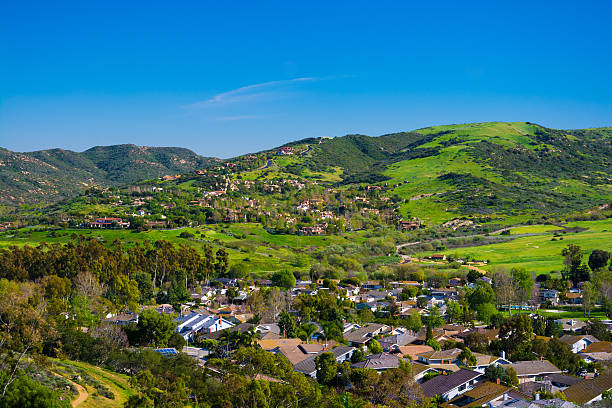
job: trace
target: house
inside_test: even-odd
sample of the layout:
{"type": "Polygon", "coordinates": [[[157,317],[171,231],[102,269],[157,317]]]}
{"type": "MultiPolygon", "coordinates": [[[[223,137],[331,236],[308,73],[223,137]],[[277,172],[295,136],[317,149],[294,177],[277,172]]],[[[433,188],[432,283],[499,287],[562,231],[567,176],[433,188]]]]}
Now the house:
{"type": "Polygon", "coordinates": [[[556,398],[539,400],[527,401],[523,398],[513,398],[511,397],[506,400],[499,400],[490,402],[487,406],[494,408],[548,408],[546,407],[555,408],[577,408],[578,406],[571,402],[556,398]]]}
{"type": "Polygon", "coordinates": [[[582,295],[581,293],[573,292],[569,292],[565,294],[566,302],[566,303],[571,304],[581,304],[582,302],[582,295]]]}
{"type": "Polygon", "coordinates": [[[424,364],[454,364],[457,362],[457,358],[462,351],[461,349],[457,348],[453,348],[448,350],[441,350],[437,351],[435,350],[417,354],[418,361],[424,364]]]}
{"type": "Polygon", "coordinates": [[[429,255],[429,259],[437,261],[443,261],[447,259],[446,256],[447,255],[439,254],[434,254],[430,256],[429,255]]]}
{"type": "Polygon", "coordinates": [[[263,339],[257,340],[257,344],[265,351],[275,352],[282,348],[293,348],[297,349],[302,342],[300,338],[276,338],[274,339],[263,339]]]}
{"type": "Polygon", "coordinates": [[[462,279],[457,277],[449,279],[448,285],[452,287],[461,286],[462,282],[462,279]]]}
{"type": "Polygon", "coordinates": [[[429,398],[439,396],[445,401],[451,400],[457,396],[466,392],[473,388],[481,374],[470,370],[463,369],[448,375],[439,375],[425,382],[420,385],[424,395],[429,398]]]}
{"type": "Polygon", "coordinates": [[[598,339],[590,335],[577,336],[573,335],[566,334],[561,337],[560,340],[571,347],[573,353],[578,353],[585,349],[590,345],[599,341],[598,339]]]}
{"type": "Polygon", "coordinates": [[[612,365],[612,352],[595,352],[593,353],[580,353],[579,355],[585,362],[590,363],[599,363],[607,365],[612,365]]]}
{"type": "Polygon", "coordinates": [[[400,359],[398,355],[394,354],[382,353],[367,356],[364,361],[352,364],[352,368],[368,368],[373,369],[380,373],[385,370],[399,367],[400,359]]]}
{"type": "Polygon", "coordinates": [[[93,221],[87,223],[89,228],[101,228],[105,229],[116,228],[129,228],[131,222],[125,221],[125,222],[120,218],[110,218],[104,217],[102,218],[98,218],[93,221]]]}
{"type": "Polygon", "coordinates": [[[111,315],[104,319],[104,322],[116,325],[125,325],[133,323],[138,324],[138,314],[132,313],[122,313],[117,315],[111,315]]]}
{"type": "Polygon", "coordinates": [[[493,402],[498,401],[506,401],[510,399],[518,399],[527,400],[531,398],[511,388],[500,384],[486,381],[488,382],[479,382],[473,389],[469,390],[464,393],[441,405],[443,408],[456,407],[491,407],[493,402]]]}
{"type": "Polygon", "coordinates": [[[492,285],[492,279],[488,277],[484,276],[481,277],[476,280],[479,281],[480,281],[490,285],[492,285]]]}
{"type": "Polygon", "coordinates": [[[372,340],[377,335],[381,334],[389,328],[388,326],[381,324],[372,323],[365,326],[356,329],[344,334],[344,338],[349,342],[349,345],[356,347],[360,347],[364,346],[372,340]]]}
{"type": "Polygon", "coordinates": [[[539,295],[540,301],[543,302],[549,301],[553,304],[557,304],[559,301],[559,293],[557,290],[549,289],[543,289],[545,290],[540,290],[539,295]]]}
{"type": "Polygon", "coordinates": [[[576,383],[564,390],[564,394],[567,400],[580,405],[585,405],[590,404],[596,401],[600,401],[604,392],[612,390],[612,375],[608,374],[603,374],[593,379],[586,379],[576,383]]]}
{"type": "Polygon", "coordinates": [[[366,281],[362,286],[364,289],[375,290],[381,289],[383,286],[380,281],[376,280],[372,280],[374,281],[366,281]]]}
{"type": "Polygon", "coordinates": [[[544,381],[548,381],[553,386],[562,391],[563,390],[583,380],[580,378],[567,375],[561,374],[550,374],[544,378],[544,381]]]}
{"type": "Polygon", "coordinates": [[[409,344],[411,345],[399,346],[393,349],[394,352],[400,353],[403,357],[408,358],[412,360],[418,360],[418,354],[423,353],[429,352],[435,350],[433,348],[427,345],[417,345],[409,344]]]}
{"type": "Polygon", "coordinates": [[[473,353],[476,359],[476,366],[470,366],[469,368],[475,371],[480,372],[484,374],[486,368],[492,365],[511,364],[511,362],[503,357],[493,356],[488,355],[479,353],[473,353]]]}
{"type": "MultiPolygon", "coordinates": [[[[293,364],[294,371],[300,372],[304,374],[313,378],[316,378],[316,358],[320,353],[312,355],[305,359],[294,365],[293,364]]],[[[354,347],[346,346],[338,346],[338,347],[328,350],[321,352],[331,352],[339,363],[350,360],[355,349],[354,347]]]]}
{"type": "Polygon", "coordinates": [[[187,341],[193,340],[196,334],[200,332],[210,333],[230,328],[236,325],[225,318],[193,312],[187,315],[178,317],[174,321],[178,323],[175,331],[180,334],[187,341]]]}
{"type": "Polygon", "coordinates": [[[589,345],[581,352],[583,353],[596,353],[601,352],[612,353],[612,342],[606,341],[599,341],[601,342],[596,342],[589,345]]]}
{"type": "Polygon", "coordinates": [[[511,364],[503,364],[503,368],[513,368],[517,373],[519,384],[527,382],[531,382],[544,376],[556,373],[560,373],[563,372],[547,360],[536,360],[534,361],[518,361],[511,364]]]}
{"type": "Polygon", "coordinates": [[[429,373],[438,372],[439,372],[437,369],[430,366],[425,365],[415,362],[411,362],[412,368],[412,373],[414,380],[420,383],[422,383],[423,378],[429,373]]]}
{"type": "Polygon", "coordinates": [[[417,337],[407,332],[384,337],[381,339],[379,339],[379,342],[382,347],[384,351],[389,351],[393,349],[397,349],[399,346],[403,346],[412,343],[417,337]]]}
{"type": "Polygon", "coordinates": [[[586,323],[582,321],[574,319],[558,319],[554,321],[554,322],[561,325],[562,326],[562,330],[567,333],[567,332],[574,333],[582,331],[586,325],[586,323]]]}

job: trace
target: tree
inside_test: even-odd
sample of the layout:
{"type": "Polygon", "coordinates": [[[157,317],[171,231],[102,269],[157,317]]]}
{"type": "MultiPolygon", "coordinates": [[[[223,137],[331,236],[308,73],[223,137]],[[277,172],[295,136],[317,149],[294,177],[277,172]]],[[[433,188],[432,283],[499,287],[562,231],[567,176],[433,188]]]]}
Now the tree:
{"type": "MultiPolygon", "coordinates": [[[[511,276],[504,270],[498,268],[493,274],[492,281],[493,279],[493,287],[495,295],[495,301],[498,306],[508,306],[514,301],[515,297],[515,293],[511,276]]],[[[508,310],[507,308],[503,310],[508,310]]]]}
{"type": "Polygon", "coordinates": [[[138,272],[133,275],[134,279],[137,283],[140,294],[140,304],[146,304],[150,303],[153,298],[153,285],[152,278],[150,274],[146,272],[138,272]]]}
{"type": "Polygon", "coordinates": [[[325,352],[320,354],[315,358],[316,374],[316,378],[319,383],[323,385],[331,385],[334,381],[336,377],[337,371],[337,361],[332,352],[325,352]]]}
{"type": "Polygon", "coordinates": [[[437,306],[433,306],[430,310],[426,320],[426,324],[428,327],[433,329],[443,325],[445,323],[444,319],[440,313],[439,309],[437,306]]]}
{"type": "MultiPolygon", "coordinates": [[[[11,408],[15,407],[26,408],[70,408],[70,402],[60,400],[60,396],[47,387],[25,375],[21,375],[8,387],[4,396],[0,401],[0,408],[11,408]]],[[[6,380],[7,374],[0,372],[0,385],[3,385],[6,380]]]]}
{"type": "Polygon", "coordinates": [[[461,318],[463,314],[463,311],[461,305],[457,302],[452,300],[448,300],[446,303],[447,309],[447,313],[449,317],[449,322],[451,323],[460,321],[461,318]]]}
{"type": "Polygon", "coordinates": [[[475,366],[477,362],[476,358],[469,348],[465,347],[462,351],[458,356],[458,360],[464,363],[467,367],[475,366]]]}
{"type": "Polygon", "coordinates": [[[522,314],[518,314],[506,319],[504,323],[501,325],[499,335],[501,349],[509,353],[509,354],[513,360],[515,356],[524,354],[530,350],[530,342],[533,336],[533,331],[531,319],[528,315],[522,314]]]}
{"type": "MultiPolygon", "coordinates": [[[[486,367],[484,375],[490,382],[495,382],[499,379],[502,384],[508,386],[512,386],[514,379],[510,377],[507,370],[503,366],[499,365],[491,365],[486,367]]],[[[518,377],[516,381],[518,385],[518,377]]],[[[516,372],[513,373],[516,375],[516,372]]]]}
{"type": "Polygon", "coordinates": [[[467,334],[464,338],[464,345],[469,348],[469,349],[479,353],[485,353],[489,344],[489,338],[485,334],[475,331],[467,334]]]}
{"type": "Polygon", "coordinates": [[[280,318],[278,325],[282,333],[285,337],[290,338],[294,337],[296,329],[296,325],[295,318],[287,312],[283,311],[280,318]]]}
{"type": "Polygon", "coordinates": [[[564,263],[565,267],[562,273],[564,279],[570,279],[576,287],[580,281],[588,280],[588,269],[587,272],[587,279],[584,279],[584,268],[581,268],[583,255],[580,246],[574,244],[570,244],[565,248],[563,249],[561,255],[564,256],[564,263]]]}
{"type": "Polygon", "coordinates": [[[595,303],[599,296],[595,287],[591,282],[586,282],[583,284],[582,297],[582,301],[584,316],[590,318],[590,313],[595,303]]]}
{"type": "Polygon", "coordinates": [[[588,260],[588,264],[591,270],[594,271],[605,267],[610,259],[610,253],[606,251],[597,249],[592,251],[590,255],[588,260]]]}
{"type": "Polygon", "coordinates": [[[46,319],[45,304],[40,292],[40,287],[30,283],[17,284],[1,278],[0,283],[0,372],[4,373],[3,382],[1,386],[0,399],[1,403],[11,385],[18,377],[21,364],[26,356],[40,347],[44,338],[52,337],[55,333],[52,319],[46,319]]]}
{"type": "Polygon", "coordinates": [[[476,307],[478,318],[481,321],[488,324],[491,320],[493,316],[499,313],[496,307],[491,303],[485,303],[476,307]]]}
{"type": "Polygon", "coordinates": [[[167,298],[167,302],[174,306],[175,309],[179,310],[182,302],[185,302],[191,299],[191,297],[185,285],[185,271],[179,270],[172,279],[170,286],[168,289],[167,298]]]}
{"type": "Polygon", "coordinates": [[[481,273],[475,270],[470,269],[467,274],[466,278],[468,282],[472,283],[478,280],[482,275],[481,273]]]}
{"type": "Polygon", "coordinates": [[[524,303],[530,298],[532,290],[534,286],[534,281],[531,275],[525,268],[520,267],[518,268],[514,268],[511,270],[512,280],[514,285],[517,290],[517,294],[520,301],[524,303]]]}
{"type": "Polygon", "coordinates": [[[301,330],[303,330],[306,336],[306,341],[308,345],[309,341],[317,330],[319,328],[313,323],[305,323],[300,326],[301,330]]]}
{"type": "Polygon", "coordinates": [[[372,339],[369,344],[368,347],[369,350],[371,354],[378,354],[383,352],[383,349],[379,342],[375,339],[372,339]]]}
{"type": "Polygon", "coordinates": [[[355,364],[356,363],[360,362],[365,361],[365,354],[361,348],[357,348],[353,353],[351,357],[351,363],[355,364]]]}
{"type": "Polygon", "coordinates": [[[126,331],[131,344],[146,345],[150,345],[156,347],[161,347],[166,346],[176,326],[171,316],[159,313],[154,310],[146,309],[140,314],[138,322],[134,327],[126,327],[126,331]]]}
{"type": "Polygon", "coordinates": [[[296,283],[296,279],[294,275],[288,271],[285,270],[281,271],[277,271],[272,275],[271,279],[275,286],[286,289],[290,289],[294,287],[296,283]]]}

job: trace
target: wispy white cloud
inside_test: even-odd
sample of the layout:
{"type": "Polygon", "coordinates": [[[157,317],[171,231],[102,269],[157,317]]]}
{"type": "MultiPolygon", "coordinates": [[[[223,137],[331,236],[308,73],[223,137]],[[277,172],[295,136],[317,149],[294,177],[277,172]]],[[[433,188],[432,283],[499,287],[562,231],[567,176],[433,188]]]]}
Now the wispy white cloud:
{"type": "Polygon", "coordinates": [[[258,119],[263,118],[266,116],[258,115],[234,115],[236,116],[231,116],[217,117],[216,120],[219,121],[236,121],[243,120],[258,119]]]}
{"type": "Polygon", "coordinates": [[[228,91],[217,94],[206,100],[200,101],[184,106],[184,108],[203,108],[223,105],[257,99],[261,98],[278,89],[293,84],[311,82],[321,80],[321,78],[309,77],[301,77],[285,80],[278,80],[244,86],[228,91]]]}

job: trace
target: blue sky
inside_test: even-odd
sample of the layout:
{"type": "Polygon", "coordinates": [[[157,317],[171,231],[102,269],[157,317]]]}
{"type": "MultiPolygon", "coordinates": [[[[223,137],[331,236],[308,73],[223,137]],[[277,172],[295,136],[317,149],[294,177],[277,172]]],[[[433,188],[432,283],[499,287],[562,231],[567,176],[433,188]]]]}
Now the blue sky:
{"type": "Polygon", "coordinates": [[[415,2],[403,1],[213,2],[201,1],[0,2],[0,146],[19,151],[58,147],[80,151],[96,145],[129,144],[189,147],[199,154],[226,157],[267,148],[304,137],[337,136],[352,133],[376,135],[440,124],[491,121],[530,121],[557,128],[612,126],[612,38],[609,22],[612,17],[612,1],[560,1],[464,2],[450,1],[415,2]]]}

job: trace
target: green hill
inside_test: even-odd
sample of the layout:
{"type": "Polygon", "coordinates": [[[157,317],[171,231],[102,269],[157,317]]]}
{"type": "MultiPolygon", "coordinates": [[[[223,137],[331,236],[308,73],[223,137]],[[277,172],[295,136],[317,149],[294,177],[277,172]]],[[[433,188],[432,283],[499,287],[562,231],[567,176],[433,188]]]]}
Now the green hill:
{"type": "MultiPolygon", "coordinates": [[[[310,138],[284,144],[290,154],[280,155],[278,148],[226,160],[233,165],[219,173],[234,179],[255,180],[295,177],[311,180],[341,188],[378,184],[393,201],[401,218],[418,217],[430,225],[442,224],[457,218],[470,218],[473,222],[505,224],[540,217],[556,216],[579,212],[612,202],[612,128],[569,130],[550,129],[528,122],[490,122],[438,126],[374,137],[363,135],[350,135],[333,138],[310,138]]],[[[56,149],[30,153],[16,153],[0,149],[0,189],[3,205],[36,202],[55,202],[64,197],[74,196],[91,185],[112,186],[153,179],[165,174],[190,173],[174,184],[192,188],[193,170],[208,165],[211,159],[201,157],[186,149],[137,147],[132,144],[93,148],[81,153],[56,149]]]]}
{"type": "Polygon", "coordinates": [[[433,223],[441,223],[457,217],[476,216],[482,221],[568,213],[606,203],[612,200],[612,175],[610,164],[612,157],[612,128],[573,130],[556,130],[525,122],[510,123],[492,122],[470,124],[438,126],[375,137],[352,135],[326,140],[314,145],[309,155],[301,158],[301,164],[291,163],[294,168],[300,166],[309,171],[334,171],[334,165],[343,169],[341,184],[377,183],[386,187],[389,195],[394,196],[400,201],[400,213],[405,218],[416,216],[433,223]]]}
{"type": "Polygon", "coordinates": [[[113,186],[131,183],[147,178],[155,178],[163,175],[189,172],[207,165],[213,159],[200,156],[187,149],[172,147],[143,147],[128,144],[122,145],[94,147],[82,153],[60,149],[53,149],[24,153],[14,152],[0,148],[0,204],[13,205],[54,202],[64,198],[74,196],[92,186],[113,186]]]}

